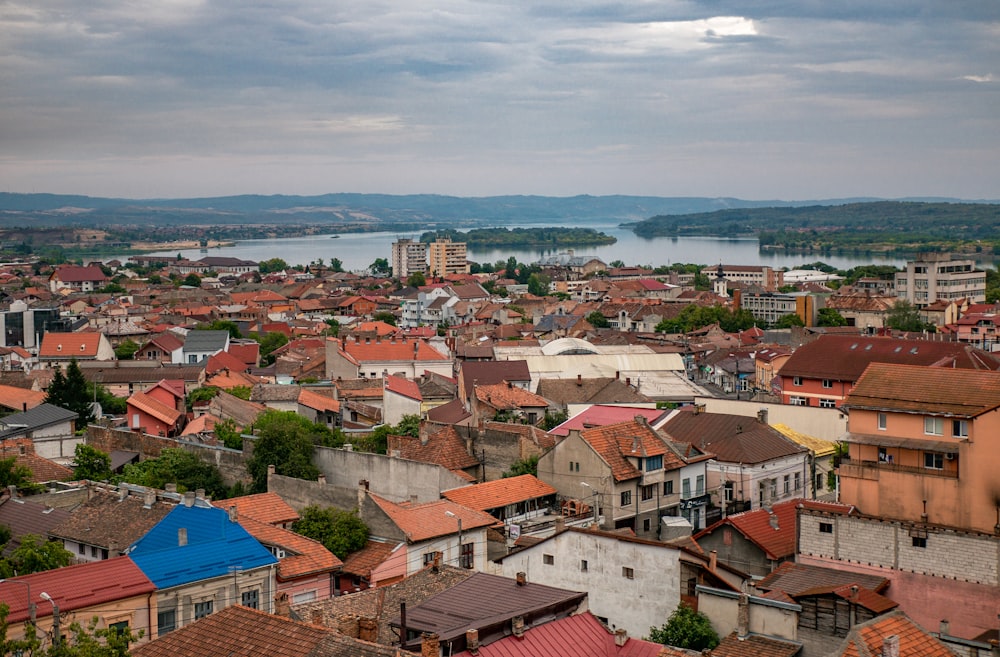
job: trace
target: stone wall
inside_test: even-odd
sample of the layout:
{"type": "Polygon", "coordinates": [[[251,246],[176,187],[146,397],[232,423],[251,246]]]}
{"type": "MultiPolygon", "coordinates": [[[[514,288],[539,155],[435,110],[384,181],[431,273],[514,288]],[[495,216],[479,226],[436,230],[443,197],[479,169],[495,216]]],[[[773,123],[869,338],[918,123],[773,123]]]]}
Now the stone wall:
{"type": "Polygon", "coordinates": [[[439,500],[441,491],[468,485],[468,481],[437,465],[390,457],[385,455],[322,447],[314,449],[313,462],[324,476],[330,486],[351,490],[355,490],[361,480],[368,481],[370,491],[393,502],[409,501],[426,502],[439,500]]]}

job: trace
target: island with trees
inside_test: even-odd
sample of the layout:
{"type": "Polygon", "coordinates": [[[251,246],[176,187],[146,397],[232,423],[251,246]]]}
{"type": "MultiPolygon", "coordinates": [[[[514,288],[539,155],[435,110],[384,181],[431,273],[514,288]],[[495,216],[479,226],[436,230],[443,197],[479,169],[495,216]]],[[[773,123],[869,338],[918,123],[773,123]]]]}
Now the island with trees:
{"type": "Polygon", "coordinates": [[[472,229],[466,232],[452,229],[446,229],[424,232],[420,238],[421,242],[429,243],[441,239],[449,239],[454,242],[463,242],[472,247],[562,247],[607,245],[616,243],[617,238],[591,228],[555,227],[508,228],[496,227],[472,229]]]}

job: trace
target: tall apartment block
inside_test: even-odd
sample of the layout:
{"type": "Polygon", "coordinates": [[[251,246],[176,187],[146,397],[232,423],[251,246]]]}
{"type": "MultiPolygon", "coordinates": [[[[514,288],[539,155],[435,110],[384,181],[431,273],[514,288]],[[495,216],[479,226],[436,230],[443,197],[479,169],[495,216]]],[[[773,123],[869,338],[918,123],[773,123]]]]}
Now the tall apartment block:
{"type": "Polygon", "coordinates": [[[984,271],[976,269],[975,261],[971,259],[952,260],[949,253],[931,253],[918,256],[918,260],[907,262],[906,272],[898,272],[895,277],[895,287],[897,297],[908,301],[918,308],[922,308],[940,300],[948,302],[959,299],[967,298],[970,303],[985,303],[986,275],[984,271]]]}
{"type": "Polygon", "coordinates": [[[393,276],[404,280],[413,273],[427,273],[427,244],[407,238],[398,240],[392,244],[392,260],[393,276]]]}
{"type": "Polygon", "coordinates": [[[449,274],[469,273],[466,243],[452,242],[448,239],[439,239],[429,245],[429,270],[432,275],[443,276],[449,274]]]}

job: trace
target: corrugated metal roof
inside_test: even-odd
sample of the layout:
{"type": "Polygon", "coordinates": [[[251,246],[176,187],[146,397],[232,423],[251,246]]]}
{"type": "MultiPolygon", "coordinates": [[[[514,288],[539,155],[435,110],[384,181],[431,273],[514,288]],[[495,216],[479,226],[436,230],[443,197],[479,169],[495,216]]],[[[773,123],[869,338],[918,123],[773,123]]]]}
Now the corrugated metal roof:
{"type": "Polygon", "coordinates": [[[41,428],[73,420],[79,417],[77,413],[49,403],[43,403],[27,411],[6,416],[0,419],[0,438],[23,434],[41,428]]]}

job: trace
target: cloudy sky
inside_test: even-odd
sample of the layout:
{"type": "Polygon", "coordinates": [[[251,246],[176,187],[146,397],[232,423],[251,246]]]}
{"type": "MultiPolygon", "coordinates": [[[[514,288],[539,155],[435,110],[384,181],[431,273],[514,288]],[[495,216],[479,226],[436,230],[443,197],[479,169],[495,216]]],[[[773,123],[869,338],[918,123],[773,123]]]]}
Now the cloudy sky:
{"type": "Polygon", "coordinates": [[[1000,3],[993,0],[768,0],[746,1],[447,0],[0,0],[0,191],[71,193],[138,198],[223,195],[245,193],[314,194],[332,192],[433,193],[473,196],[502,194],[712,196],[792,200],[862,196],[951,196],[969,199],[1000,198],[1000,3]]]}

